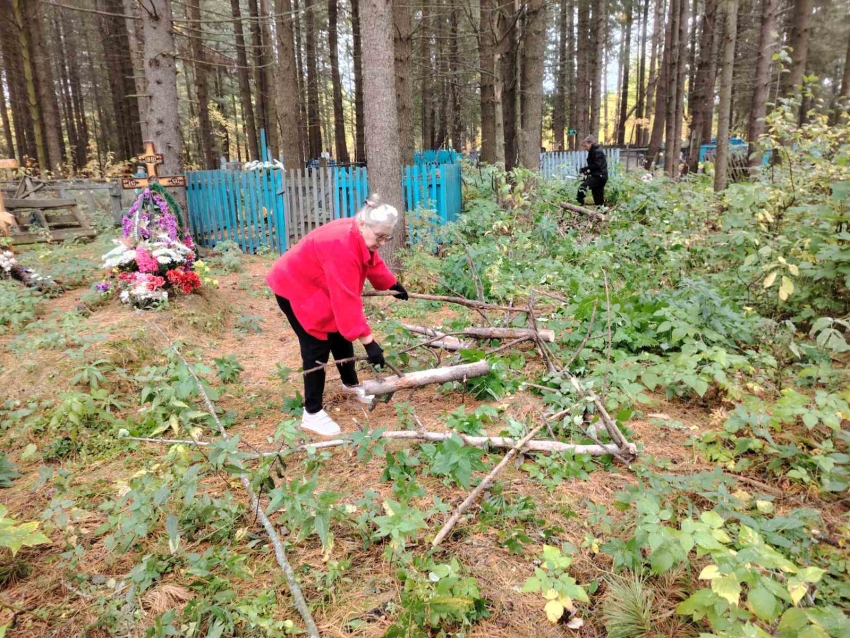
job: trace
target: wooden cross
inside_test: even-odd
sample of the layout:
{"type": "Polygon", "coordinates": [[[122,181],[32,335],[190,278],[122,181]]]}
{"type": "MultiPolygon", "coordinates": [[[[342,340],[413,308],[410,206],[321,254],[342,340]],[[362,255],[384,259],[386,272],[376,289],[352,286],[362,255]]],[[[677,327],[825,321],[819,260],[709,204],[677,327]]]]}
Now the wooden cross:
{"type": "Polygon", "coordinates": [[[126,190],[141,188],[148,186],[152,184],[159,183],[166,187],[185,187],[187,184],[185,176],[157,176],[157,166],[163,163],[163,154],[155,152],[155,147],[153,141],[146,141],[144,154],[139,158],[146,167],[146,176],[125,178],[122,178],[122,188],[126,190]]]}

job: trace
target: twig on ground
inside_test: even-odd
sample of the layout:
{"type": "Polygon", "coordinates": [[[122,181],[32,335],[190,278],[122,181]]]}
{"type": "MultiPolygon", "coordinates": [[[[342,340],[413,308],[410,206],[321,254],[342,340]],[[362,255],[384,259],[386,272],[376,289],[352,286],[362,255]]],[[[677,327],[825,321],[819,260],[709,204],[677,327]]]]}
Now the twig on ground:
{"type": "Polygon", "coordinates": [[[548,425],[548,421],[544,418],[542,423],[529,432],[508,451],[500,462],[479,484],[458,507],[435,537],[432,543],[432,547],[437,547],[451,531],[462,515],[491,483],[510,461],[544,426],[548,425]]]}
{"type": "Polygon", "coordinates": [[[485,354],[490,355],[509,349],[526,341],[533,340],[533,338],[528,336],[524,336],[516,339],[507,343],[486,351],[485,354]]]}
{"type": "MultiPolygon", "coordinates": [[[[282,542],[254,492],[249,479],[244,475],[240,475],[240,480],[249,498],[252,507],[256,512],[273,546],[277,561],[286,579],[293,597],[295,606],[304,620],[308,635],[312,638],[320,638],[320,634],[301,590],[298,584],[295,573],[288,561],[282,542]]],[[[216,425],[222,439],[226,441],[231,440],[220,421],[214,407],[199,378],[182,353],[164,331],[157,325],[153,324],[166,340],[171,348],[184,364],[195,382],[209,413],[216,425]]],[[[277,456],[277,452],[271,454],[277,456]]]]}
{"type": "Polygon", "coordinates": [[[587,332],[584,338],[570,360],[565,365],[563,369],[568,370],[571,365],[582,351],[588,340],[592,331],[595,320],[596,313],[598,305],[598,299],[595,300],[587,332]]]}
{"type": "MultiPolygon", "coordinates": [[[[452,303],[475,309],[510,312],[514,312],[516,309],[511,307],[493,304],[457,297],[415,293],[409,293],[409,298],[430,301],[437,301],[447,303],[452,303]]],[[[395,296],[399,294],[394,291],[378,291],[370,290],[363,293],[364,297],[395,296]]]]}
{"type": "Polygon", "coordinates": [[[609,289],[606,271],[603,269],[604,284],[606,293],[607,315],[607,334],[608,338],[607,345],[606,362],[605,373],[603,381],[602,397],[603,401],[607,395],[609,377],[612,341],[611,324],[611,309],[609,289]]]}

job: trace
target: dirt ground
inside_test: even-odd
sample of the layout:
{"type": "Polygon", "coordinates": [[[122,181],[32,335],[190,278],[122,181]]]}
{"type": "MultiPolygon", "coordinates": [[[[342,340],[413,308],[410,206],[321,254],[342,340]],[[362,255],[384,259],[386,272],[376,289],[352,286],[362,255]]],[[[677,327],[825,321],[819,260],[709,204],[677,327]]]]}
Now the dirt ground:
{"type": "MultiPolygon", "coordinates": [[[[301,385],[297,374],[286,384],[275,374],[278,363],[298,371],[300,360],[297,341],[263,282],[269,258],[245,258],[243,272],[219,277],[220,287],[178,300],[163,312],[136,313],[114,301],[94,310],[75,330],[79,337],[105,335],[104,341],[92,341],[94,353],[131,369],[138,361],[155,359],[167,346],[152,324],[181,341],[190,358],[210,363],[216,357],[233,354],[244,367],[240,383],[220,387],[219,407],[238,415],[231,432],[260,450],[274,449],[270,440],[281,420],[292,418],[280,411],[282,397],[292,397],[301,385]]],[[[582,629],[573,631],[546,621],[540,595],[519,593],[542,546],[542,538],[533,538],[524,555],[514,555],[501,545],[494,530],[483,529],[472,519],[463,519],[435,557],[443,560],[456,555],[477,579],[484,596],[490,600],[490,617],[476,624],[466,635],[480,637],[604,636],[600,622],[591,615],[582,629]]],[[[7,635],[23,638],[39,636],[107,636],[97,625],[99,606],[90,594],[74,588],[56,565],[67,547],[56,538],[55,544],[21,551],[19,555],[31,568],[31,573],[1,592],[0,626],[14,617],[15,625],[7,635]]],[[[330,559],[350,558],[349,584],[314,610],[322,636],[380,637],[393,622],[387,604],[399,600],[399,584],[377,545],[364,551],[357,538],[338,534],[330,559]],[[355,631],[347,627],[354,618],[364,621],[355,631]]],[[[131,475],[166,453],[163,446],[128,442],[122,454],[73,466],[73,494],[86,495],[87,508],[73,524],[73,540],[87,550],[82,568],[99,583],[122,578],[144,552],[169,550],[151,545],[129,555],[110,554],[93,531],[107,519],[96,507],[101,500],[114,497],[131,475]]],[[[556,542],[569,541],[579,547],[587,533],[587,502],[609,507],[617,491],[636,480],[633,473],[615,463],[612,471],[594,470],[587,481],[567,480],[550,492],[511,464],[499,478],[505,493],[530,495],[538,503],[537,515],[563,530],[556,542]]],[[[692,434],[719,425],[724,414],[703,412],[696,406],[659,401],[645,414],[638,414],[629,424],[642,454],[666,462],[679,474],[713,469],[683,444],[692,434]],[[684,426],[664,427],[664,422],[679,422],[684,426]]],[[[0,336],[0,400],[55,399],[69,388],[74,363],[62,349],[40,349],[21,355],[10,350],[14,335],[0,336]]],[[[10,457],[24,476],[0,494],[11,514],[23,520],[38,520],[57,492],[49,483],[36,487],[41,460],[23,460],[20,453],[29,442],[40,450],[50,443],[31,430],[25,440],[3,439],[10,457]]],[[[343,492],[343,502],[354,503],[369,488],[389,497],[390,485],[379,480],[385,463],[382,458],[359,465],[351,452],[337,447],[322,471],[321,488],[343,492]]],[[[397,419],[395,403],[381,404],[372,412],[341,395],[335,373],[329,375],[325,406],[347,433],[362,427],[395,427],[397,419]]],[[[443,394],[434,386],[415,392],[408,401],[429,429],[444,430],[445,414],[464,404],[471,410],[480,403],[461,393],[443,394]]],[[[276,587],[285,601],[289,596],[271,555],[237,547],[251,557],[252,578],[240,584],[242,594],[276,587]]],[[[324,558],[316,537],[292,545],[289,559],[302,576],[306,599],[317,600],[317,589],[303,567],[323,568],[324,558]]],[[[607,557],[581,549],[571,572],[581,584],[601,577],[611,570],[607,557]]],[[[520,419],[542,408],[540,397],[522,392],[494,403],[520,419]]],[[[465,491],[448,488],[432,476],[419,481],[453,508],[467,496],[465,491]]],[[[80,290],[66,293],[44,307],[45,320],[58,319],[78,303],[80,290]]],[[[370,316],[392,310],[395,300],[369,301],[370,316]]],[[[152,623],[153,608],[144,602],[136,636],[152,623]]],[[[425,551],[428,539],[444,521],[431,519],[431,529],[414,549],[425,551]]],[[[171,572],[165,583],[188,586],[188,578],[171,572]]],[[[290,480],[304,470],[296,464],[285,470],[290,480]]],[[[132,406],[139,396],[129,392],[120,398],[132,406]]],[[[285,607],[280,615],[300,621],[293,609],[285,607]]],[[[252,532],[262,534],[258,523],[247,521],[252,532]]],[[[226,485],[213,482],[208,488],[221,491],[226,485]]],[[[432,324],[452,314],[430,316],[432,324]]],[[[241,498],[240,488],[233,482],[231,490],[241,498]]]]}

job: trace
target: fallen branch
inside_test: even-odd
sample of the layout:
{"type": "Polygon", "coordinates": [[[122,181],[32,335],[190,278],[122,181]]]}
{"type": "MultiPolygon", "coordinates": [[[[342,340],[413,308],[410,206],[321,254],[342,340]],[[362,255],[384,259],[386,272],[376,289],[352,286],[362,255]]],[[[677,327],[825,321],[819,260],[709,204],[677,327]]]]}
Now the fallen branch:
{"type": "MultiPolygon", "coordinates": [[[[544,341],[551,343],[555,342],[555,331],[546,329],[536,330],[525,328],[505,328],[493,327],[487,328],[475,327],[471,327],[459,331],[453,334],[472,337],[478,339],[509,339],[530,338],[535,339],[539,338],[544,341]]],[[[444,337],[448,335],[431,328],[406,324],[402,324],[403,328],[411,332],[428,336],[439,337],[444,337]]]]}
{"type": "Polygon", "coordinates": [[[584,207],[565,202],[561,202],[560,207],[565,210],[582,214],[590,217],[595,221],[607,221],[607,216],[600,212],[584,207]]]}
{"type": "MultiPolygon", "coordinates": [[[[418,440],[430,442],[438,442],[447,440],[456,435],[467,445],[482,448],[510,449],[516,445],[517,439],[506,437],[474,436],[451,432],[440,432],[403,430],[401,431],[385,431],[375,438],[395,440],[418,440]]],[[[614,444],[589,445],[565,443],[559,441],[533,440],[526,443],[525,451],[546,453],[567,452],[597,456],[612,455],[616,453],[636,455],[637,449],[633,443],[627,443],[625,448],[621,448],[614,444]]],[[[246,454],[243,458],[252,459],[271,457],[288,454],[350,445],[352,440],[345,438],[308,443],[276,451],[246,454]]],[[[169,444],[196,445],[190,440],[145,438],[141,437],[124,437],[128,440],[160,444],[169,444]]],[[[197,441],[198,446],[209,446],[209,442],[197,441]]],[[[553,415],[550,419],[554,420],[559,415],[553,415]]]]}
{"type": "Polygon", "coordinates": [[[569,380],[580,396],[590,398],[594,403],[599,411],[601,420],[602,420],[613,442],[620,448],[624,449],[629,444],[606,409],[597,395],[590,389],[586,394],[575,376],[570,375],[569,380]]]}
{"type": "MultiPolygon", "coordinates": [[[[479,310],[486,310],[510,312],[515,312],[517,308],[492,304],[458,297],[445,296],[415,293],[408,293],[409,298],[430,301],[437,301],[447,303],[452,303],[479,310]]],[[[364,297],[396,296],[398,293],[391,291],[378,291],[371,290],[362,292],[364,297]]]]}
{"type": "Polygon", "coordinates": [[[467,497],[459,506],[437,534],[432,543],[432,547],[437,547],[451,531],[462,515],[491,483],[517,453],[544,427],[548,425],[548,421],[544,420],[542,423],[532,430],[507,452],[499,464],[495,467],[491,471],[467,497]]]}
{"type": "Polygon", "coordinates": [[[431,384],[462,380],[483,376],[490,372],[490,364],[486,361],[479,361],[474,363],[412,372],[401,377],[397,376],[386,377],[380,380],[366,380],[360,384],[367,395],[378,395],[389,394],[407,389],[411,389],[431,384]]]}
{"type": "MultiPolygon", "coordinates": [[[[288,560],[281,540],[265,512],[261,507],[258,497],[253,490],[249,479],[244,474],[239,476],[242,484],[249,497],[253,509],[263,526],[273,546],[277,561],[286,579],[293,597],[295,605],[305,623],[308,635],[312,638],[320,638],[320,634],[304,597],[297,582],[296,576],[288,560]]],[[[152,324],[166,340],[171,348],[184,364],[196,383],[197,387],[203,398],[208,411],[216,425],[222,439],[228,441],[229,437],[218,417],[214,407],[200,380],[179,349],[159,326],[152,324]]]]}

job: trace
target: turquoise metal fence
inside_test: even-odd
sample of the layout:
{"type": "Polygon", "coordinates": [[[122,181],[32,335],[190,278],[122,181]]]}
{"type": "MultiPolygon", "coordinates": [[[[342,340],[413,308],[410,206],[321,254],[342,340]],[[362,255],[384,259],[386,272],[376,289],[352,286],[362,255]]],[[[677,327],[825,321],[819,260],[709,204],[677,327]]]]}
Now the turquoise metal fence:
{"type": "MultiPolygon", "coordinates": [[[[197,244],[210,248],[225,240],[235,241],[245,253],[256,253],[262,246],[282,253],[313,229],[333,219],[354,216],[369,194],[368,170],[361,167],[312,169],[237,171],[222,170],[187,172],[187,192],[190,225],[197,244]]],[[[462,181],[460,164],[446,164],[437,166],[416,164],[405,168],[402,178],[404,204],[407,211],[432,210],[439,224],[446,224],[457,219],[462,207],[462,181]]]]}
{"type": "Polygon", "coordinates": [[[451,149],[442,149],[438,150],[430,150],[418,151],[414,153],[414,164],[439,164],[437,165],[459,163],[462,156],[462,154],[451,149]]]}
{"type": "MultiPolygon", "coordinates": [[[[540,154],[540,170],[544,179],[574,177],[579,176],[579,169],[586,165],[587,151],[566,151],[564,152],[548,152],[540,154]]],[[[620,148],[604,148],[609,169],[609,173],[617,173],[620,158],[620,148]]]]}

